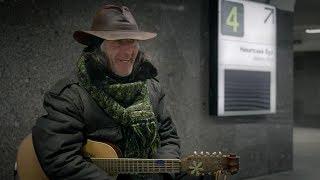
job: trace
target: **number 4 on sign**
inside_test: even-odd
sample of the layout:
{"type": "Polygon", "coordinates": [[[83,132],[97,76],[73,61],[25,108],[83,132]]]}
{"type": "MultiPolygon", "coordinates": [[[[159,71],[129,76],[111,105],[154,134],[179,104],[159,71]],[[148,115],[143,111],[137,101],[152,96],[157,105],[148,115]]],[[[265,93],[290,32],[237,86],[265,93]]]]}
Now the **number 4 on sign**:
{"type": "Polygon", "coordinates": [[[237,32],[239,25],[238,21],[237,20],[237,7],[232,7],[232,8],[228,16],[226,21],[226,25],[231,26],[233,30],[233,32],[237,32]]]}

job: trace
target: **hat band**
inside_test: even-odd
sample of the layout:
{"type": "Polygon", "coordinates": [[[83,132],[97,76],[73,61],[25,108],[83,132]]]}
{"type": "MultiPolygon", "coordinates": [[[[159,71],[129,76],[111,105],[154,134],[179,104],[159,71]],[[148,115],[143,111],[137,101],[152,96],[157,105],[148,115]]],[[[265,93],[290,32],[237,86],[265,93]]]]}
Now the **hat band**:
{"type": "Polygon", "coordinates": [[[103,26],[97,27],[91,27],[91,30],[94,31],[120,31],[124,30],[135,31],[139,31],[138,27],[137,25],[129,24],[124,24],[120,23],[122,24],[113,24],[112,27],[108,28],[105,28],[109,26],[101,27],[103,26]]]}

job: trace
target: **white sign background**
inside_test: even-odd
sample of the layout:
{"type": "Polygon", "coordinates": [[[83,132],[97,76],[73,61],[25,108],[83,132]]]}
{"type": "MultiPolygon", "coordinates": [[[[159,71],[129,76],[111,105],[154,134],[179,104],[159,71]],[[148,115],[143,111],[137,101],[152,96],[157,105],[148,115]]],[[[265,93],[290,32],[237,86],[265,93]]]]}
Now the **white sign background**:
{"type": "Polygon", "coordinates": [[[222,34],[221,24],[227,22],[221,22],[221,5],[223,0],[219,0],[219,16],[218,55],[218,115],[236,115],[257,114],[274,113],[276,105],[276,8],[272,6],[265,4],[247,1],[237,0],[227,0],[231,2],[239,3],[243,4],[243,13],[244,32],[242,37],[222,34]],[[270,98],[270,111],[257,111],[225,112],[224,107],[224,71],[227,69],[254,71],[266,71],[271,73],[270,98]]]}

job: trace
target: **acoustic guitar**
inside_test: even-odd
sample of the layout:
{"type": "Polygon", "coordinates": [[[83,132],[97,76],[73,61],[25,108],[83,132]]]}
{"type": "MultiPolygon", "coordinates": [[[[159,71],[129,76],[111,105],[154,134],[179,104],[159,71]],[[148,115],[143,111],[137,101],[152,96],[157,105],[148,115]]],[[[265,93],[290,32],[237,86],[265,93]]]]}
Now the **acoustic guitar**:
{"type": "MultiPolygon", "coordinates": [[[[99,167],[104,170],[116,180],[117,174],[126,174],[149,173],[173,173],[184,172],[194,176],[207,175],[213,175],[218,176],[222,175],[225,177],[237,173],[239,169],[239,157],[233,154],[225,155],[221,153],[202,153],[195,153],[182,159],[145,159],[123,158],[119,158],[119,151],[111,144],[89,140],[87,142],[83,147],[82,151],[84,156],[99,167]]],[[[32,135],[30,134],[21,142],[17,155],[17,169],[20,180],[48,180],[48,179],[41,167],[36,155],[35,152],[32,141],[32,135]]]]}

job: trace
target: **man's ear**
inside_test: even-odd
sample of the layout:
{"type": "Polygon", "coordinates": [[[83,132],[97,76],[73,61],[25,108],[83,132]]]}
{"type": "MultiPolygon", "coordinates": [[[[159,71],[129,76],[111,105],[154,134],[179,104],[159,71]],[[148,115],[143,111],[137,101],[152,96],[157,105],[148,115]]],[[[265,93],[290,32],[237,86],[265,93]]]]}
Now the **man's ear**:
{"type": "Polygon", "coordinates": [[[97,51],[99,56],[101,56],[101,58],[100,58],[102,62],[100,63],[104,64],[104,66],[108,69],[110,66],[110,64],[107,52],[105,50],[103,45],[102,44],[106,42],[104,41],[98,48],[97,51]]]}

